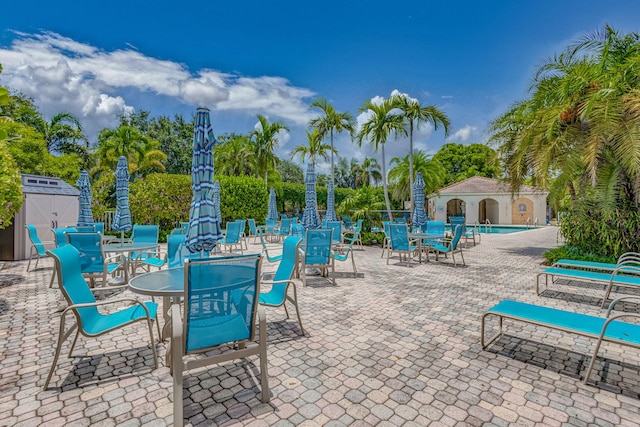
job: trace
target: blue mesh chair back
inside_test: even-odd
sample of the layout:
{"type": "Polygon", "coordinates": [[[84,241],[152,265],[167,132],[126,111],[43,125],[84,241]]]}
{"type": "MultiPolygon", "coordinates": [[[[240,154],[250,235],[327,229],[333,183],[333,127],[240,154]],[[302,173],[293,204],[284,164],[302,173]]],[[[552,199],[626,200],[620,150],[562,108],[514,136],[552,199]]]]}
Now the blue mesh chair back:
{"type": "Polygon", "coordinates": [[[278,234],[280,236],[286,236],[291,234],[291,232],[292,220],[288,218],[284,218],[281,220],[280,227],[278,234]]]}
{"type": "Polygon", "coordinates": [[[281,220],[283,220],[288,219],[287,215],[283,213],[281,215],[281,220]]]}
{"type": "Polygon", "coordinates": [[[405,251],[409,250],[408,228],[406,224],[390,224],[389,227],[391,248],[395,251],[405,251]]]}
{"type": "Polygon", "coordinates": [[[101,237],[99,233],[93,232],[89,233],[79,232],[74,233],[66,233],[68,243],[76,248],[79,254],[79,259],[81,272],[87,274],[95,274],[104,272],[104,255],[102,249],[101,237]]]}
{"type": "Polygon", "coordinates": [[[344,224],[346,228],[352,228],[353,226],[352,220],[351,220],[350,216],[344,215],[342,217],[342,221],[344,224]]]}
{"type": "Polygon", "coordinates": [[[427,234],[437,234],[444,237],[445,225],[444,221],[428,221],[427,224],[427,234]]]}
{"type": "Polygon", "coordinates": [[[327,219],[322,219],[321,223],[321,227],[323,228],[327,228],[327,219]]]}
{"type": "Polygon", "coordinates": [[[251,235],[255,235],[254,236],[259,234],[255,223],[255,220],[251,218],[248,219],[249,228],[251,235]]]}
{"type": "Polygon", "coordinates": [[[454,230],[450,248],[453,250],[457,249],[458,244],[462,235],[464,231],[464,227],[460,225],[457,225],[454,230]]]}
{"type": "Polygon", "coordinates": [[[64,228],[53,228],[52,231],[54,235],[54,240],[56,247],[60,247],[68,244],[66,233],[72,233],[77,232],[77,229],[73,227],[66,227],[64,228]]]}
{"type": "Polygon", "coordinates": [[[45,247],[38,235],[36,227],[33,225],[26,225],[26,230],[27,228],[29,238],[32,244],[36,248],[38,256],[47,256],[46,252],[45,247]]]}
{"type": "Polygon", "coordinates": [[[246,220],[235,220],[235,222],[237,222],[241,224],[240,226],[240,230],[241,234],[245,232],[246,230],[246,220]]]}
{"type": "Polygon", "coordinates": [[[292,227],[292,231],[291,235],[300,238],[304,238],[305,234],[305,230],[303,225],[298,223],[299,224],[294,224],[292,227]]]}
{"type": "Polygon", "coordinates": [[[329,264],[331,250],[333,229],[309,229],[307,231],[305,249],[305,265],[325,265],[329,264]]]}
{"type": "Polygon", "coordinates": [[[274,228],[278,226],[277,220],[273,219],[266,219],[266,226],[269,227],[274,227],[274,228]]]}
{"type": "Polygon", "coordinates": [[[298,246],[302,238],[291,236],[287,236],[284,241],[283,246],[282,258],[280,263],[272,280],[275,282],[281,281],[283,283],[276,283],[272,285],[271,289],[267,294],[263,294],[260,298],[261,302],[267,301],[271,305],[279,305],[283,303],[286,296],[287,288],[289,285],[288,281],[292,278],[295,271],[298,250],[298,246]]]}
{"type": "Polygon", "coordinates": [[[95,230],[95,226],[91,225],[92,226],[78,226],[72,227],[78,232],[89,233],[97,231],[95,230]]]}
{"type": "Polygon", "coordinates": [[[185,246],[186,236],[182,234],[172,234],[167,236],[167,255],[168,253],[167,262],[168,268],[182,267],[185,259],[188,258],[191,253],[185,246]]]}
{"type": "Polygon", "coordinates": [[[159,225],[144,225],[134,224],[133,228],[132,239],[134,242],[153,243],[158,243],[159,229],[159,225]]]}
{"type": "Polygon", "coordinates": [[[104,235],[105,229],[105,223],[103,222],[96,222],[94,223],[95,231],[101,234],[102,235],[104,235]]]}
{"type": "Polygon", "coordinates": [[[329,228],[333,230],[332,237],[332,243],[339,243],[341,242],[342,230],[342,222],[340,221],[327,221],[327,226],[324,228],[329,228]]]}
{"type": "Polygon", "coordinates": [[[185,260],[185,271],[184,329],[185,353],[201,352],[224,344],[250,341],[254,341],[259,292],[260,254],[185,260]]]}
{"type": "Polygon", "coordinates": [[[465,217],[463,216],[450,216],[449,218],[451,226],[452,232],[455,228],[455,227],[459,225],[462,226],[462,233],[465,233],[466,231],[465,217]]]}
{"type": "Polygon", "coordinates": [[[241,223],[233,221],[235,222],[228,222],[227,225],[225,237],[225,244],[238,243],[240,242],[241,230],[241,223]]]}
{"type": "Polygon", "coordinates": [[[397,224],[406,224],[407,221],[405,217],[395,217],[393,220],[394,223],[397,224]]]}
{"type": "Polygon", "coordinates": [[[386,237],[386,238],[390,238],[390,234],[389,227],[391,223],[390,221],[383,221],[383,225],[384,233],[386,237]]]}

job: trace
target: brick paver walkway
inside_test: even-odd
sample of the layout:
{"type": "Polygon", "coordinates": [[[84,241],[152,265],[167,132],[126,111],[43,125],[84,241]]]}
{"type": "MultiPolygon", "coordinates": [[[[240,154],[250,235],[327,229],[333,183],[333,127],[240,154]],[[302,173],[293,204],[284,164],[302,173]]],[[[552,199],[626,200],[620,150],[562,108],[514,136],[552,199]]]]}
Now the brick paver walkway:
{"type": "MultiPolygon", "coordinates": [[[[286,320],[282,309],[268,309],[268,362],[272,398],[269,404],[259,402],[257,358],[185,373],[185,416],[192,425],[309,426],[340,425],[548,425],[640,425],[640,351],[609,345],[600,355],[590,386],[581,382],[594,344],[589,340],[542,328],[507,323],[507,334],[486,350],[480,347],[480,321],[482,313],[501,300],[507,298],[603,316],[599,306],[603,287],[581,284],[555,284],[538,297],[534,290],[534,276],[541,269],[542,253],[556,244],[556,229],[551,227],[521,233],[484,236],[480,244],[465,251],[466,267],[453,268],[449,260],[407,267],[394,260],[387,266],[378,246],[356,251],[357,277],[350,273],[350,262],[338,264],[337,287],[318,277],[310,279],[307,288],[297,288],[307,336],[299,336],[296,319],[286,320]]],[[[0,426],[161,425],[172,424],[172,381],[166,366],[153,370],[147,330],[141,323],[94,340],[81,337],[71,359],[65,358],[71,342],[66,342],[49,390],[41,391],[53,357],[62,306],[60,291],[48,288],[52,261],[44,259],[36,272],[25,272],[27,262],[5,262],[0,271],[0,426]]],[[[166,353],[166,342],[156,345],[162,362],[166,353]]],[[[262,270],[273,270],[275,265],[265,262],[262,270]]],[[[625,309],[639,309],[630,303],[625,309]]]]}

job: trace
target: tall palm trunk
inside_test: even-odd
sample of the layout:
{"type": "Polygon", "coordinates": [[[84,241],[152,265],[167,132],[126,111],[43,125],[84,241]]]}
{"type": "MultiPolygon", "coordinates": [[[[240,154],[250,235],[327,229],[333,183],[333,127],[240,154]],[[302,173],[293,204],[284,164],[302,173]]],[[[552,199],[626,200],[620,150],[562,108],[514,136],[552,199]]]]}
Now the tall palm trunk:
{"type": "Polygon", "coordinates": [[[331,155],[331,182],[335,188],[334,173],[334,152],[333,129],[331,129],[330,132],[331,155]]]}
{"type": "Polygon", "coordinates": [[[409,152],[409,177],[410,209],[410,215],[413,215],[414,207],[414,198],[413,189],[414,183],[413,160],[413,122],[412,118],[409,122],[410,151],[409,152]]]}
{"type": "Polygon", "coordinates": [[[385,152],[384,147],[384,143],[381,144],[382,166],[383,190],[384,194],[387,212],[389,220],[392,221],[393,219],[388,191],[387,179],[386,166],[385,152]]]}

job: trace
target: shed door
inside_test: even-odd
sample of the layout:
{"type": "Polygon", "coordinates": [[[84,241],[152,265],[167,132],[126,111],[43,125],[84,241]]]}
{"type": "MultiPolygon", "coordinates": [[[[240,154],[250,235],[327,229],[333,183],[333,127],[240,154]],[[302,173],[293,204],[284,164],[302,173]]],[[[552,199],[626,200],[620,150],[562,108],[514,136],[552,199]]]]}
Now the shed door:
{"type": "MultiPolygon", "coordinates": [[[[57,227],[64,227],[77,224],[79,205],[78,197],[74,196],[34,194],[27,194],[25,205],[25,224],[32,224],[36,226],[39,238],[43,241],[52,241],[53,237],[51,229],[57,227]]],[[[28,258],[31,246],[25,230],[25,237],[26,241],[24,259],[28,258]]]]}
{"type": "Polygon", "coordinates": [[[78,197],[57,195],[58,196],[54,196],[52,211],[54,220],[57,221],[57,227],[64,227],[77,225],[79,210],[79,201],[78,197]]]}

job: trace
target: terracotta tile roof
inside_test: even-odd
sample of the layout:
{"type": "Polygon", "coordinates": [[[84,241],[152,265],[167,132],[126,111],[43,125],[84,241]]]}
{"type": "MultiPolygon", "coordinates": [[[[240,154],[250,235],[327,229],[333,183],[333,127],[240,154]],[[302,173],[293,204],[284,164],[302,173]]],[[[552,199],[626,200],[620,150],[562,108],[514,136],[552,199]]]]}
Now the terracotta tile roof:
{"type": "MultiPolygon", "coordinates": [[[[443,188],[439,191],[439,195],[448,194],[475,193],[486,194],[507,193],[511,193],[510,185],[505,182],[490,178],[475,176],[459,182],[455,183],[443,188]]],[[[521,186],[519,193],[543,193],[543,190],[530,186],[521,186]]]]}

